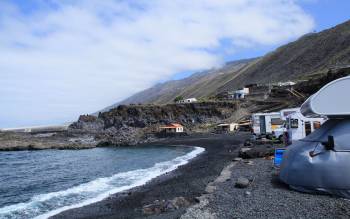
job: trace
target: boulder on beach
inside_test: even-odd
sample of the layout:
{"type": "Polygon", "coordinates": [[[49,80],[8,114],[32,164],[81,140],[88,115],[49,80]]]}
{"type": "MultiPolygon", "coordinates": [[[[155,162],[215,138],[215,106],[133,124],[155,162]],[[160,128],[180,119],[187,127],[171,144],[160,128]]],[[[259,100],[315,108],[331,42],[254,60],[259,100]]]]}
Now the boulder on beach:
{"type": "Polygon", "coordinates": [[[248,187],[250,182],[249,179],[248,179],[244,177],[239,177],[236,182],[235,185],[235,187],[240,188],[246,188],[248,187]]]}

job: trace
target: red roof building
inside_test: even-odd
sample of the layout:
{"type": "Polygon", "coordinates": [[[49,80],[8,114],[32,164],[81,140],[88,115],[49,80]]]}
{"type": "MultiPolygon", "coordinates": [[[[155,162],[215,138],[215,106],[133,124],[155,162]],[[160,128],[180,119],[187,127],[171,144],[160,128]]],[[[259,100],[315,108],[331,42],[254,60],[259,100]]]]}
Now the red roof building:
{"type": "Polygon", "coordinates": [[[180,124],[176,123],[172,123],[170,124],[165,126],[161,126],[160,128],[161,130],[166,132],[169,133],[182,133],[184,131],[184,127],[180,124]]]}

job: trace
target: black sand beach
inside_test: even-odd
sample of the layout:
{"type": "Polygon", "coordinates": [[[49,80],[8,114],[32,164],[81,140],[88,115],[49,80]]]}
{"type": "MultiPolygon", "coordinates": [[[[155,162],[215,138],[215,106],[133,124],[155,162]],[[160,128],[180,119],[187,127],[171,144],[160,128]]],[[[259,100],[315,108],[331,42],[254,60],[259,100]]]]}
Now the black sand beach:
{"type": "Polygon", "coordinates": [[[216,218],[325,218],[350,218],[350,201],[342,198],[323,195],[307,194],[293,191],[279,181],[270,159],[259,158],[242,160],[237,158],[239,149],[243,142],[250,137],[248,133],[240,133],[233,135],[201,135],[165,140],[155,145],[176,145],[199,146],[203,147],[207,150],[187,164],[168,174],[158,177],[145,185],[131,190],[113,195],[103,201],[79,208],[66,211],[54,216],[53,218],[145,218],[168,219],[179,218],[183,219],[216,218]],[[148,213],[143,211],[145,206],[157,203],[167,203],[177,197],[183,197],[189,202],[187,206],[148,213]],[[235,188],[238,177],[245,177],[251,181],[250,185],[246,188],[235,188]]]}
{"type": "Polygon", "coordinates": [[[178,218],[186,211],[186,207],[156,215],[152,215],[148,216],[144,214],[142,210],[143,206],[150,204],[157,200],[170,200],[176,197],[184,197],[193,204],[197,203],[195,199],[205,192],[205,187],[219,175],[224,167],[237,156],[239,146],[245,139],[249,138],[249,134],[245,133],[241,133],[233,135],[200,135],[188,137],[169,139],[155,143],[151,145],[176,145],[199,146],[205,148],[205,152],[194,159],[188,164],[180,167],[171,173],[157,178],[144,186],[126,192],[113,195],[103,201],[80,208],[70,210],[60,213],[52,218],[145,218],[178,218]]]}

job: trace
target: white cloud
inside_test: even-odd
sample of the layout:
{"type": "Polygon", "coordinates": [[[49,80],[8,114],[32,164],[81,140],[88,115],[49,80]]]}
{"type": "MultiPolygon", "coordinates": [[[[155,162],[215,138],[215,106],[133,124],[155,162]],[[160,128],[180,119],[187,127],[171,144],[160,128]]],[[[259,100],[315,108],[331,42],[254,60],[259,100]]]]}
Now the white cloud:
{"type": "Polygon", "coordinates": [[[27,14],[11,3],[0,3],[0,126],[13,120],[13,124],[46,123],[75,119],[79,114],[93,112],[150,86],[156,82],[182,71],[201,70],[222,64],[224,51],[237,51],[240,47],[271,46],[293,39],[312,30],[314,25],[312,18],[301,9],[296,1],[288,0],[190,0],[114,0],[68,1],[37,1],[36,7],[27,14]],[[210,53],[210,49],[223,52],[210,53]],[[223,40],[231,42],[227,44],[221,44],[223,40]]]}

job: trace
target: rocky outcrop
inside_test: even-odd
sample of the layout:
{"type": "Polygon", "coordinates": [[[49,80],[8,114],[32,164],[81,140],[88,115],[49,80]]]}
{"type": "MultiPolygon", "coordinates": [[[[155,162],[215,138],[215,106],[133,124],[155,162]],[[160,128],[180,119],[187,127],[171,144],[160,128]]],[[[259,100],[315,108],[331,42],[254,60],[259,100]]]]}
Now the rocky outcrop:
{"type": "Polygon", "coordinates": [[[238,107],[234,103],[226,102],[202,102],[204,103],[182,104],[154,105],[140,105],[120,106],[100,115],[98,118],[103,120],[106,129],[111,127],[120,128],[124,126],[139,128],[145,128],[153,125],[162,124],[166,124],[174,122],[180,123],[186,126],[187,129],[195,126],[199,124],[215,122],[230,118],[238,107]]]}
{"type": "Polygon", "coordinates": [[[102,129],[104,128],[104,121],[95,116],[89,115],[81,115],[78,120],[77,122],[73,123],[70,127],[71,129],[78,130],[82,130],[90,132],[98,132],[102,129]]]}
{"type": "Polygon", "coordinates": [[[56,149],[83,149],[94,148],[97,143],[92,135],[84,134],[80,134],[76,135],[72,133],[63,132],[59,133],[54,133],[38,134],[34,135],[30,133],[26,133],[0,132],[0,151],[6,151],[29,150],[56,149]]]}
{"type": "Polygon", "coordinates": [[[95,135],[97,140],[103,145],[133,145],[142,142],[148,142],[152,140],[159,131],[159,126],[171,123],[180,123],[185,127],[185,131],[190,133],[194,131],[200,131],[216,124],[222,122],[227,121],[234,122],[241,116],[241,112],[238,108],[238,104],[231,102],[201,102],[203,103],[181,104],[155,105],[131,105],[127,106],[123,105],[113,109],[107,112],[101,113],[97,116],[86,115],[80,116],[79,120],[70,126],[70,131],[75,132],[90,133],[95,135]]]}

